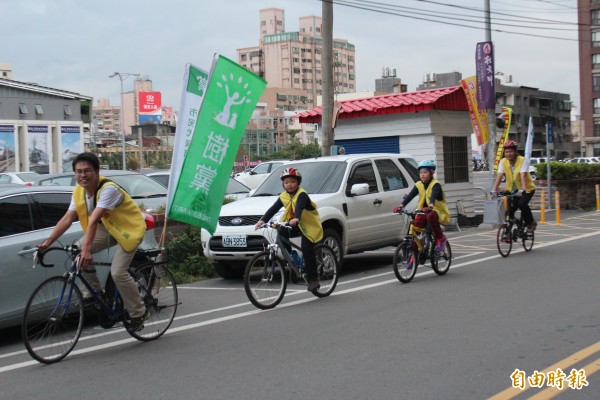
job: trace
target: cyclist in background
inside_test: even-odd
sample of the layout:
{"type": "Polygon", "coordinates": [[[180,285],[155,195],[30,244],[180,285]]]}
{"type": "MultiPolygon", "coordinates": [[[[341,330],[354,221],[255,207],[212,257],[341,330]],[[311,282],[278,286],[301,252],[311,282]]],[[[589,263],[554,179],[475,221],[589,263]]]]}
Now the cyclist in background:
{"type": "Polygon", "coordinates": [[[301,248],[304,258],[306,272],[308,280],[308,286],[307,290],[311,292],[320,288],[320,284],[317,269],[317,264],[314,246],[317,242],[321,241],[323,237],[323,231],[316,205],[309,197],[307,192],[299,186],[302,180],[301,173],[296,168],[290,167],[285,169],[281,172],[280,177],[284,190],[275,202],[257,223],[254,227],[257,229],[268,221],[283,207],[285,208],[284,212],[281,218],[281,222],[287,222],[292,228],[291,233],[285,229],[280,229],[279,234],[283,234],[288,237],[296,237],[301,236],[301,248]]]}
{"type": "Polygon", "coordinates": [[[435,161],[431,160],[423,160],[418,165],[420,179],[397,208],[397,210],[403,209],[414,197],[419,196],[419,201],[417,209],[430,210],[426,215],[421,214],[417,215],[412,226],[422,230],[425,226],[427,221],[434,235],[436,242],[435,250],[438,252],[443,252],[446,245],[446,238],[441,229],[440,224],[447,224],[450,219],[450,214],[446,204],[445,196],[441,185],[433,176],[436,169],[435,161]]]}
{"type": "Polygon", "coordinates": [[[529,173],[529,166],[525,158],[517,153],[517,142],[510,140],[503,145],[504,153],[504,157],[500,162],[498,168],[498,173],[491,193],[493,198],[497,197],[497,191],[503,177],[506,176],[505,189],[512,193],[516,193],[517,199],[510,199],[509,204],[509,218],[512,220],[517,209],[520,209],[524,223],[528,228],[528,232],[534,232],[538,223],[534,219],[529,203],[533,196],[536,188],[529,173]]]}
{"type": "MultiPolygon", "coordinates": [[[[84,233],[78,244],[81,250],[78,268],[85,271],[92,260],[92,254],[117,244],[111,266],[111,275],[119,291],[131,319],[130,330],[137,331],[143,329],[148,314],[136,285],[128,270],[129,265],[133,259],[136,251],[144,236],[146,228],[144,217],[140,209],[127,193],[115,183],[99,175],[99,159],[92,153],[81,153],[73,160],[72,164],[77,184],[74,190],[69,208],[48,237],[38,248],[43,251],[51,246],[78,218],[84,233]]],[[[95,288],[101,293],[101,285],[94,271],[86,271],[86,276],[95,288]]]]}

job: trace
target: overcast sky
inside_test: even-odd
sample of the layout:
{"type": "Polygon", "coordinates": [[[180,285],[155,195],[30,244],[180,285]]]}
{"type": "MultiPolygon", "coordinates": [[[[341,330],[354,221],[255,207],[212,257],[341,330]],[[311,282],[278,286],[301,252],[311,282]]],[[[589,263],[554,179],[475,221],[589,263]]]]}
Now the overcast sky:
{"type": "MultiPolygon", "coordinates": [[[[103,0],[0,0],[0,63],[12,64],[13,79],[71,91],[97,98],[108,97],[113,105],[119,105],[120,84],[118,78],[108,79],[114,71],[145,74],[151,79],[155,90],[163,93],[163,104],[178,107],[184,65],[189,62],[208,70],[215,52],[235,60],[237,48],[257,45],[259,34],[259,8],[284,8],[286,31],[297,31],[299,16],[321,15],[322,4],[317,0],[103,0]]],[[[458,71],[465,77],[475,74],[475,44],[485,40],[485,30],[456,25],[484,26],[471,20],[483,17],[484,0],[380,0],[376,2],[357,0],[334,0],[334,38],[345,38],[356,46],[357,91],[374,90],[374,80],[379,78],[383,67],[395,68],[398,76],[411,92],[422,82],[425,74],[458,71]],[[381,12],[361,9],[356,6],[375,9],[381,12]]],[[[496,70],[512,75],[515,84],[570,94],[573,102],[579,106],[579,79],[576,22],[576,0],[491,0],[492,20],[492,37],[496,53],[496,70]],[[568,39],[564,40],[506,33],[497,30],[568,39]],[[541,20],[568,21],[571,25],[553,25],[541,20]],[[516,20],[516,16],[539,19],[535,25],[530,18],[516,20]],[[536,25],[547,29],[526,29],[536,25]],[[500,26],[500,22],[520,26],[500,26]]],[[[132,77],[124,83],[125,91],[132,90],[132,77]]]]}

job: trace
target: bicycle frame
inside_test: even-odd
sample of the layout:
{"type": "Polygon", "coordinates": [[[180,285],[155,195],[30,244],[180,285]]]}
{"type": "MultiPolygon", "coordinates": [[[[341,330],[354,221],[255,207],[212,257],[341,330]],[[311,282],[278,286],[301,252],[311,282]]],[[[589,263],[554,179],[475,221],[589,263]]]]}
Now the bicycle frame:
{"type": "Polygon", "coordinates": [[[283,257],[288,264],[291,269],[299,276],[303,276],[303,273],[298,268],[302,266],[297,266],[291,257],[290,253],[287,249],[286,245],[290,245],[291,247],[301,251],[301,247],[297,245],[290,240],[280,234],[279,229],[290,229],[291,231],[291,226],[287,225],[283,225],[275,223],[271,223],[267,227],[273,229],[277,236],[276,235],[275,243],[268,244],[268,248],[275,256],[280,250],[283,257]]]}

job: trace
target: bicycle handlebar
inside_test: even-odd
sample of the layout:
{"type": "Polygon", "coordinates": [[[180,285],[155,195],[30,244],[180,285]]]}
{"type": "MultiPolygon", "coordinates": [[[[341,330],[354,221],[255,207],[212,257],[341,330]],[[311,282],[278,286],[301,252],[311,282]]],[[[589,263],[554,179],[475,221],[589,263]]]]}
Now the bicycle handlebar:
{"type": "Polygon", "coordinates": [[[408,211],[404,209],[397,209],[396,207],[393,211],[395,214],[400,215],[404,214],[410,216],[414,218],[418,215],[424,215],[434,211],[429,209],[408,211]]]}
{"type": "Polygon", "coordinates": [[[51,251],[60,250],[69,253],[73,259],[75,257],[80,253],[80,249],[75,244],[70,246],[58,247],[59,246],[51,247],[42,251],[38,251],[36,255],[37,262],[43,267],[48,268],[54,267],[54,264],[46,264],[43,259],[45,255],[51,251]]]}
{"type": "Polygon", "coordinates": [[[286,222],[287,223],[273,222],[268,222],[266,223],[265,223],[256,229],[262,229],[271,228],[276,229],[280,227],[282,227],[290,230],[294,228],[286,222]]]}

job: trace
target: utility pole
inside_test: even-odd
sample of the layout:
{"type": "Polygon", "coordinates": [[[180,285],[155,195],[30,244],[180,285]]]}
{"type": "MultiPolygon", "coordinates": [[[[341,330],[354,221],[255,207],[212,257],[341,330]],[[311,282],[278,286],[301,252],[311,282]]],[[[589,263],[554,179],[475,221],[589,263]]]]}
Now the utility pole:
{"type": "Polygon", "coordinates": [[[123,91],[123,81],[132,76],[138,77],[141,74],[129,73],[125,73],[115,72],[109,76],[109,78],[118,77],[120,81],[120,85],[121,91],[120,90],[121,102],[121,128],[122,150],[122,169],[126,171],[126,152],[125,133],[124,120],[123,91]]]}
{"type": "Polygon", "coordinates": [[[322,146],[322,156],[331,155],[331,147],[333,144],[333,128],[332,128],[334,93],[333,80],[333,0],[322,0],[322,17],[323,27],[322,37],[323,41],[322,56],[322,146]]]}
{"type": "MultiPolygon", "coordinates": [[[[490,189],[493,188],[495,177],[494,172],[495,148],[495,142],[496,138],[495,131],[495,108],[491,108],[487,110],[488,126],[488,141],[487,148],[489,173],[490,185],[490,189]]],[[[491,42],[491,27],[490,4],[490,0],[485,0],[484,6],[486,33],[486,42],[491,42]]]]}

